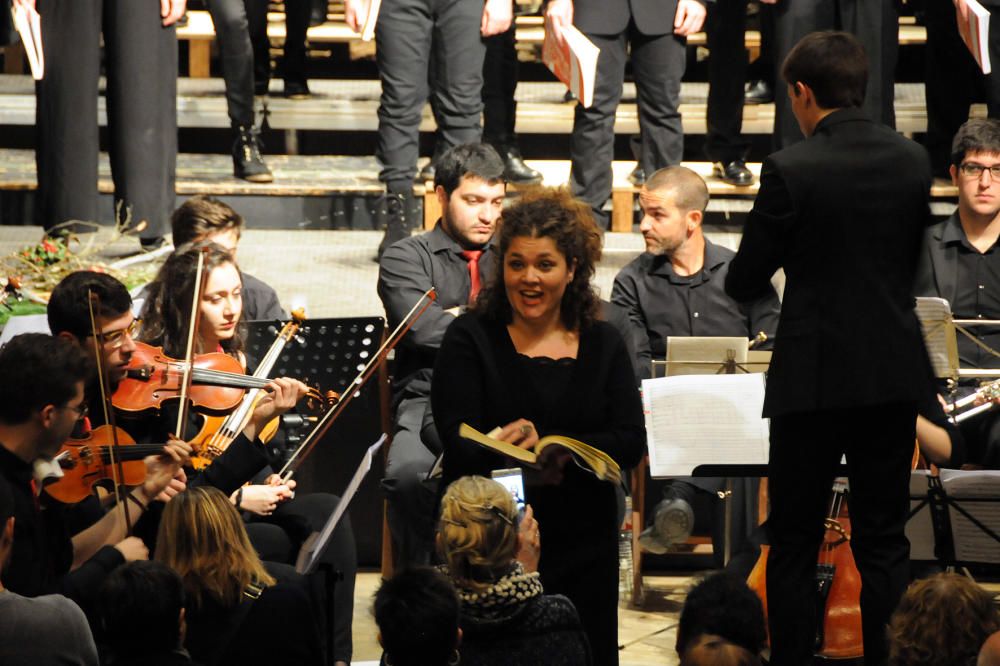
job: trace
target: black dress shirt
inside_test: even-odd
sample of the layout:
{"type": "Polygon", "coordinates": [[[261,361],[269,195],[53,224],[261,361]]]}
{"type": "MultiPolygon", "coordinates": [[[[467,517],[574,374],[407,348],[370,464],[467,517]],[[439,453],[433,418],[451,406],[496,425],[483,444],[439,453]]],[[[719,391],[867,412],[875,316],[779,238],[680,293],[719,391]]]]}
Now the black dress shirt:
{"type": "MultiPolygon", "coordinates": [[[[781,305],[772,286],[764,297],[742,305],[724,293],[724,286],[729,263],[735,253],[706,239],[704,267],[694,276],[680,276],[675,273],[667,256],[644,253],[623,268],[614,279],[611,302],[625,308],[637,330],[637,363],[642,376],[650,377],[650,363],[653,358],[664,359],[666,352],[666,339],[670,336],[713,336],[754,338],[761,330],[773,341],[781,305]]],[[[770,348],[769,341],[761,347],[770,348]]]]}
{"type": "MultiPolygon", "coordinates": [[[[448,327],[455,318],[448,310],[457,306],[467,306],[471,285],[468,263],[460,254],[465,248],[446,234],[440,220],[432,231],[397,242],[388,248],[381,258],[377,288],[391,329],[398,325],[426,291],[433,287],[438,297],[415,323],[396,349],[395,387],[398,399],[403,391],[423,396],[430,395],[430,379],[437,351],[448,327]]],[[[483,246],[478,266],[482,288],[487,288],[493,276],[496,251],[492,245],[483,246]]]]}
{"type": "MultiPolygon", "coordinates": [[[[942,243],[957,250],[955,298],[951,305],[956,319],[1000,319],[1000,252],[995,244],[981,253],[970,243],[956,214],[946,222],[942,234],[942,243]]],[[[982,368],[1000,367],[1000,359],[977,345],[963,334],[959,334],[957,338],[961,367],[982,368]]],[[[980,341],[991,348],[1000,350],[1000,326],[974,326],[967,329],[980,341]]]]}
{"type": "Polygon", "coordinates": [[[76,601],[86,610],[104,576],[125,561],[120,552],[110,546],[105,546],[79,568],[69,573],[73,560],[73,547],[65,516],[66,506],[53,500],[46,495],[36,496],[31,465],[25,462],[0,445],[0,483],[8,483],[13,495],[15,524],[13,549],[9,563],[3,569],[2,579],[4,587],[24,596],[34,597],[45,594],[62,593],[76,601]]]}

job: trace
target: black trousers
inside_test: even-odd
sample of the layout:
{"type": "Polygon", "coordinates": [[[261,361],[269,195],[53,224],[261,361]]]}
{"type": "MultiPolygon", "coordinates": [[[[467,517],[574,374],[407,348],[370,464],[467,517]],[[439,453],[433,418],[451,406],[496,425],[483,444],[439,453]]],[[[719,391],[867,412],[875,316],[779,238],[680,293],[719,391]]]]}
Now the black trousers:
{"type": "Polygon", "coordinates": [[[107,81],[106,94],[111,168],[114,182],[117,221],[122,222],[130,215],[132,227],[145,220],[147,226],[140,236],[151,238],[167,234],[175,200],[175,180],[177,141],[176,114],[177,42],[175,28],[162,28],[159,3],[130,0],[38,0],[37,6],[44,29],[45,78],[36,84],[36,159],[38,176],[37,223],[49,229],[68,220],[98,221],[97,175],[99,143],[97,106],[101,65],[101,37],[103,33],[107,81]]]}
{"type": "MultiPolygon", "coordinates": [[[[972,103],[983,100],[987,102],[989,118],[1000,118],[1000,74],[996,70],[988,76],[983,75],[959,36],[954,5],[950,0],[926,0],[927,43],[925,47],[926,61],[926,81],[925,90],[928,128],[925,143],[930,154],[935,175],[947,177],[952,140],[959,127],[969,118],[969,108],[972,103]]],[[[997,21],[991,21],[988,42],[991,62],[1000,65],[1000,26],[997,21]]]]}
{"type": "Polygon", "coordinates": [[[515,95],[519,73],[519,67],[515,43],[515,25],[512,20],[510,29],[504,33],[484,39],[486,50],[483,71],[483,141],[503,149],[515,143],[516,102],[515,95]]]}
{"type": "Polygon", "coordinates": [[[441,151],[463,143],[478,142],[481,137],[483,62],[486,48],[479,32],[483,5],[475,0],[384,0],[376,27],[377,61],[382,85],[376,155],[382,167],[379,178],[391,193],[411,191],[419,150],[419,129],[424,105],[430,97],[438,125],[438,138],[441,151]]]}
{"type": "Polygon", "coordinates": [[[767,591],[772,661],[775,666],[811,664],[817,617],[814,597],[804,592],[815,589],[815,569],[833,482],[842,454],[846,456],[850,487],[849,503],[852,530],[851,547],[862,580],[861,605],[865,663],[870,666],[886,663],[885,627],[909,580],[909,545],[904,532],[909,510],[910,465],[914,447],[916,406],[912,404],[888,404],[880,406],[790,414],[771,418],[769,485],[771,512],[766,526],[771,549],[767,565],[767,591]]]}
{"type": "MultiPolygon", "coordinates": [[[[285,81],[305,82],[306,54],[306,37],[309,26],[312,4],[311,0],[285,0],[285,18],[286,36],[283,49],[282,73],[285,81]]],[[[245,0],[253,54],[253,67],[255,88],[263,94],[267,91],[271,73],[270,60],[270,44],[267,34],[267,13],[269,0],[245,0]]]]}
{"type": "MultiPolygon", "coordinates": [[[[251,127],[253,125],[254,63],[254,55],[251,47],[248,16],[248,7],[243,0],[205,0],[206,7],[210,13],[215,29],[220,52],[223,78],[225,83],[228,112],[231,124],[235,126],[251,127]]],[[[266,6],[263,11],[266,31],[266,6]]]]}
{"type": "Polygon", "coordinates": [[[641,163],[647,175],[660,168],[680,164],[683,152],[683,129],[679,112],[680,86],[686,59],[686,40],[672,35],[649,36],[642,34],[631,21],[626,31],[616,35],[586,34],[600,50],[593,103],[589,109],[577,104],[571,138],[571,173],[570,180],[572,193],[591,206],[599,222],[606,226],[608,217],[601,209],[611,194],[615,115],[621,96],[626,62],[630,56],[636,84],[641,140],[641,163]]]}
{"type": "Polygon", "coordinates": [[[710,55],[708,63],[709,93],[707,107],[707,133],[705,147],[706,156],[711,160],[725,163],[745,158],[749,150],[749,142],[742,134],[742,124],[744,101],[744,84],[746,79],[748,60],[745,42],[747,0],[726,0],[708,4],[707,32],[710,55]]]}
{"type": "Polygon", "coordinates": [[[776,63],[780,74],[776,77],[774,142],[776,150],[794,143],[803,138],[790,106],[785,83],[780,77],[781,66],[789,52],[800,39],[810,32],[822,30],[842,30],[854,34],[864,47],[869,61],[869,80],[863,108],[870,118],[895,128],[894,99],[894,77],[898,47],[898,17],[893,0],[797,0],[793,2],[782,2],[774,6],[776,47],[776,63]]]}
{"type": "MultiPolygon", "coordinates": [[[[302,494],[280,505],[270,517],[252,516],[247,525],[248,535],[262,560],[295,566],[300,547],[313,531],[320,531],[340,500],[337,496],[325,493],[302,494]]],[[[327,550],[321,560],[343,576],[335,584],[333,602],[333,636],[327,636],[325,622],[320,623],[322,643],[327,646],[327,654],[333,653],[329,663],[339,660],[350,663],[353,649],[352,640],[353,598],[357,567],[356,548],[349,516],[346,512],[335,529],[327,550]]],[[[317,589],[322,581],[319,577],[313,577],[310,596],[319,608],[325,608],[325,590],[317,589]]]]}

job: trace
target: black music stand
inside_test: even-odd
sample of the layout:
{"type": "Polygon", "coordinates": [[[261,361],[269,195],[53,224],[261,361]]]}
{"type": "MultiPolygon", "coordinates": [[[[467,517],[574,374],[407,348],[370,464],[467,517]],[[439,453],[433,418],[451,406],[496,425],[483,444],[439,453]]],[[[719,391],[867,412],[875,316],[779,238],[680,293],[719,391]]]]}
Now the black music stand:
{"type": "Polygon", "coordinates": [[[925,507],[929,508],[931,526],[933,532],[935,560],[944,568],[964,567],[971,565],[985,565],[993,569],[1000,568],[1000,562],[981,562],[957,557],[951,511],[953,510],[968,521],[979,531],[1000,548],[1000,535],[973,513],[972,507],[980,503],[995,504],[1000,503],[1000,495],[991,497],[977,496],[948,495],[940,476],[930,473],[927,477],[927,491],[925,495],[911,495],[911,500],[918,503],[911,507],[908,519],[912,519],[925,507]]]}
{"type": "MultiPolygon", "coordinates": [[[[365,365],[379,349],[385,327],[385,320],[381,317],[307,319],[300,332],[293,341],[287,344],[274,368],[273,377],[295,377],[326,390],[332,390],[343,393],[365,365]]],[[[281,323],[272,321],[250,321],[248,325],[246,352],[249,363],[254,364],[265,355],[281,327],[281,323]]]]}

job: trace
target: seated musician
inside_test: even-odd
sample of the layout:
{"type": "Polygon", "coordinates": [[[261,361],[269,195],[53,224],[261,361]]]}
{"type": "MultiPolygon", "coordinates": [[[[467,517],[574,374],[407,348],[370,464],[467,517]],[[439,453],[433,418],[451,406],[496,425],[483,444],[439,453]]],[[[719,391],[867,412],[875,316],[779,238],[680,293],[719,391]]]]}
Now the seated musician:
{"type": "MultiPolygon", "coordinates": [[[[294,481],[285,484],[273,474],[252,485],[243,485],[280,461],[284,452],[278,435],[267,445],[255,435],[275,414],[291,408],[305,387],[293,379],[278,379],[270,384],[276,390],[256,409],[249,425],[211,465],[197,473],[187,470],[188,486],[212,485],[226,492],[240,509],[253,517],[249,529],[255,544],[265,559],[294,563],[299,547],[312,531],[320,529],[338,501],[334,495],[315,493],[293,498],[294,481]]],[[[67,276],[53,291],[48,310],[51,329],[79,342],[84,348],[91,347],[87,293],[96,292],[102,308],[97,322],[105,337],[104,352],[114,382],[123,378],[124,370],[136,348],[131,301],[125,286],[105,273],[79,272],[67,276]]],[[[189,318],[189,310],[178,303],[193,288],[195,251],[171,255],[151,289],[152,297],[146,304],[154,328],[170,327],[154,341],[170,340],[168,352],[183,356],[182,330],[189,318]],[[160,312],[178,313],[166,323],[160,312]]],[[[209,253],[208,265],[222,270],[209,270],[209,280],[227,278],[229,283],[214,291],[226,291],[226,298],[208,296],[203,302],[199,346],[214,350],[221,344],[239,353],[238,324],[240,317],[239,273],[230,255],[216,245],[209,253]],[[214,297],[224,301],[222,314],[210,303],[214,297]]],[[[356,555],[349,519],[346,513],[334,534],[323,561],[332,563],[345,579],[335,587],[335,653],[340,661],[349,662],[351,650],[351,624],[356,555]]],[[[161,411],[150,410],[129,414],[116,411],[119,425],[140,442],[160,441],[175,429],[176,405],[167,405],[161,411]]],[[[190,435],[201,426],[200,416],[192,415],[186,434],[190,435]]],[[[92,410],[91,418],[101,417],[92,410]]]]}
{"type": "MultiPolygon", "coordinates": [[[[172,241],[176,249],[188,243],[214,243],[229,251],[235,258],[244,226],[244,219],[226,203],[206,195],[197,195],[184,202],[171,216],[172,241]]],[[[241,270],[243,285],[243,319],[247,321],[282,319],[288,318],[274,289],[263,281],[241,270]]]]}
{"type": "Polygon", "coordinates": [[[319,666],[323,661],[308,596],[296,585],[279,581],[255,553],[239,515],[225,495],[215,488],[197,487],[180,494],[167,504],[160,525],[155,558],[175,571],[182,580],[187,601],[185,616],[187,627],[185,646],[195,661],[206,666],[238,664],[279,664],[319,666]]]}
{"type": "MultiPolygon", "coordinates": [[[[41,334],[23,334],[12,339],[0,352],[0,437],[0,483],[7,483],[14,493],[15,507],[14,543],[8,565],[3,572],[4,587],[25,597],[62,592],[87,609],[93,601],[96,590],[106,574],[125,561],[147,558],[147,550],[140,539],[128,536],[128,521],[119,505],[84,530],[73,533],[65,517],[68,507],[39,492],[42,479],[35,479],[36,462],[53,458],[87,412],[83,385],[91,378],[92,366],[76,345],[64,339],[41,334]]],[[[122,502],[128,504],[133,521],[165,487],[187,458],[188,446],[176,441],[164,448],[163,455],[147,458],[147,478],[141,486],[127,490],[122,502]]]]}
{"type": "MultiPolygon", "coordinates": [[[[651,359],[666,358],[666,339],[671,336],[717,336],[754,338],[761,332],[773,340],[781,304],[773,287],[766,295],[750,304],[739,304],[724,292],[724,281],[734,252],[715,244],[704,236],[702,224],[709,197],[707,185],[695,172],[683,167],[668,167],[655,172],[642,188],[639,199],[644,214],[640,226],[647,250],[622,269],[614,280],[611,302],[626,308],[640,338],[637,365],[650,377],[651,359]]],[[[690,478],[671,482],[664,489],[665,503],[660,508],[659,530],[647,530],[641,542],[645,549],[658,553],[665,552],[669,545],[683,541],[690,535],[693,524],[693,512],[690,506],[696,488],[712,494],[721,489],[722,479],[690,478]]],[[[754,525],[742,525],[745,512],[737,508],[731,537],[736,553],[754,525]]],[[[754,505],[756,482],[748,481],[734,489],[736,506],[754,505]]],[[[720,559],[724,527],[722,502],[718,502],[713,529],[716,557],[720,559]]],[[[766,340],[761,347],[770,348],[766,340]]],[[[747,560],[752,567],[753,557],[747,560]]]]}
{"type": "MultiPolygon", "coordinates": [[[[993,119],[972,119],[961,126],[953,141],[950,174],[958,190],[958,208],[949,218],[928,228],[916,278],[915,295],[940,297],[949,300],[955,319],[1000,319],[1000,249],[996,246],[1000,233],[1000,121],[993,119]]],[[[1000,412],[995,411],[964,421],[960,426],[969,463],[995,469],[1000,468],[1000,412]]],[[[1000,377],[1000,326],[970,326],[966,328],[974,339],[959,333],[957,337],[960,368],[996,368],[1000,377]]],[[[963,386],[950,400],[972,392],[972,386],[963,386]]]]}

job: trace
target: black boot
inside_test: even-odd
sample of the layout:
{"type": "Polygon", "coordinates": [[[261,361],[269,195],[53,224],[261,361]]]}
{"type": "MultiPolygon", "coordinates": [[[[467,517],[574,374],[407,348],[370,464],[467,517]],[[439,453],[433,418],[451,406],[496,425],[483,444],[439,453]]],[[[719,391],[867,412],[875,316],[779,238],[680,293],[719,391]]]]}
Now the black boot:
{"type": "Polygon", "coordinates": [[[541,173],[531,168],[524,162],[518,147],[513,144],[493,144],[497,151],[505,163],[504,176],[507,182],[518,184],[538,184],[542,182],[543,177],[541,173]]]}
{"type": "Polygon", "coordinates": [[[237,135],[233,148],[234,172],[235,177],[256,183],[269,183],[273,181],[273,175],[265,163],[261,154],[261,147],[259,137],[259,131],[255,128],[250,128],[242,126],[234,127],[237,135]]]}
{"type": "Polygon", "coordinates": [[[412,192],[390,193],[385,194],[386,208],[386,221],[385,232],[377,251],[377,260],[379,260],[386,249],[396,242],[410,236],[411,219],[409,219],[413,200],[412,192]]]}

